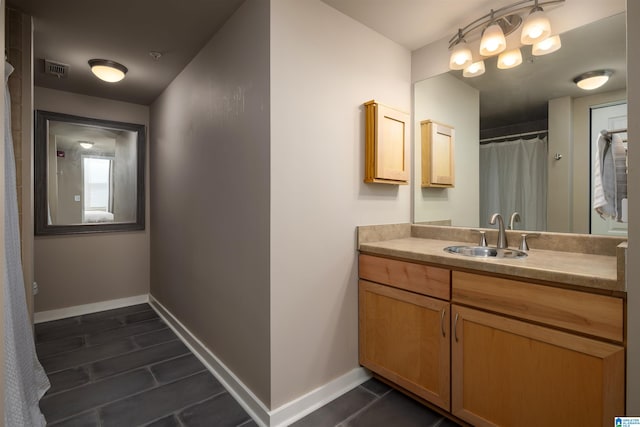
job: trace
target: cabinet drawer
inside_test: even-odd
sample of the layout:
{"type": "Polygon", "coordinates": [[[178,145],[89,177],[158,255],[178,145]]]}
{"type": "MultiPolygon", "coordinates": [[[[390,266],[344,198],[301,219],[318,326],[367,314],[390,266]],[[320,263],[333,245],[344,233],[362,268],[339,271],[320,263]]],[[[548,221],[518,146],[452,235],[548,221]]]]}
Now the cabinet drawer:
{"type": "Polygon", "coordinates": [[[402,261],[361,254],[359,257],[359,277],[371,281],[384,284],[422,294],[446,300],[450,300],[450,270],[402,261]]]}
{"type": "Polygon", "coordinates": [[[619,342],[623,342],[623,300],[619,298],[533,284],[519,281],[454,271],[452,275],[452,301],[492,311],[506,314],[619,342]]]}

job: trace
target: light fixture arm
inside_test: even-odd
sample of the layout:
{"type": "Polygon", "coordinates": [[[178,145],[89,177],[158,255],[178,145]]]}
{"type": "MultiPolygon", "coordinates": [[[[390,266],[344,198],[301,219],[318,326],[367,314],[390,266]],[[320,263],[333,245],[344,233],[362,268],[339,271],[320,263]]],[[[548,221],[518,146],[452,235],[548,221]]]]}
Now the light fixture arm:
{"type": "Polygon", "coordinates": [[[464,38],[470,33],[479,28],[483,28],[497,20],[509,15],[526,10],[531,10],[539,9],[542,10],[542,6],[545,6],[565,2],[565,0],[550,0],[542,2],[538,0],[521,0],[498,9],[493,9],[488,13],[466,25],[466,26],[458,30],[458,33],[449,40],[449,50],[460,40],[460,37],[464,38]],[[531,9],[531,3],[533,3],[533,9],[531,9]]]}

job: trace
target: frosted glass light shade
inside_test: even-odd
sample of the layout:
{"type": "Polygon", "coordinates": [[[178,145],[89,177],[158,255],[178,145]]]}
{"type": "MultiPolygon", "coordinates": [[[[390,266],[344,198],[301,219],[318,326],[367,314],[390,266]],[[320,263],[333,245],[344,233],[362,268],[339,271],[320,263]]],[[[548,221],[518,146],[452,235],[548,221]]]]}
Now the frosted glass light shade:
{"type": "Polygon", "coordinates": [[[94,144],[92,142],[86,141],[79,141],[79,144],[82,148],[87,149],[92,148],[94,144]]]}
{"type": "Polygon", "coordinates": [[[521,52],[519,48],[511,50],[501,53],[498,58],[497,65],[498,69],[508,69],[513,68],[521,64],[523,60],[521,52]]]}
{"type": "Polygon", "coordinates": [[[498,24],[492,24],[484,30],[483,35],[481,40],[480,49],[479,53],[483,56],[489,56],[497,54],[503,51],[506,47],[506,40],[503,32],[501,28],[498,24]]]}
{"type": "Polygon", "coordinates": [[[580,88],[584,90],[593,90],[598,88],[605,84],[609,79],[613,72],[609,70],[598,70],[585,73],[577,77],[573,80],[576,85],[580,88]]]}
{"type": "Polygon", "coordinates": [[[463,76],[466,77],[475,77],[484,74],[485,70],[484,60],[483,62],[482,60],[472,64],[463,70],[463,76]]]}
{"type": "Polygon", "coordinates": [[[561,42],[560,38],[557,34],[556,36],[549,37],[539,42],[535,43],[532,47],[532,54],[536,56],[540,56],[548,54],[559,50],[561,46],[561,42]]]}
{"type": "Polygon", "coordinates": [[[92,73],[102,80],[108,82],[112,83],[120,81],[124,78],[128,70],[125,66],[114,61],[99,59],[93,59],[88,61],[91,68],[92,73]]]}
{"type": "Polygon", "coordinates": [[[449,68],[452,70],[460,70],[465,68],[472,64],[472,53],[465,42],[461,41],[454,47],[450,57],[449,68]]]}
{"type": "Polygon", "coordinates": [[[533,12],[525,19],[522,30],[521,37],[521,43],[528,45],[530,45],[545,39],[551,34],[551,29],[549,20],[542,9],[538,9],[533,12]]]}

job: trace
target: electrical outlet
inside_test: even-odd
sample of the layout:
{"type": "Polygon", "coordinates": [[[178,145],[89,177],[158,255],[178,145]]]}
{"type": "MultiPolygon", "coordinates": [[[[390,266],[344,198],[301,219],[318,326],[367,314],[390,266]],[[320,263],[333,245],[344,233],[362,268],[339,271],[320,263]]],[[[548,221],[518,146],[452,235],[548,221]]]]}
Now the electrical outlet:
{"type": "Polygon", "coordinates": [[[34,295],[38,294],[39,290],[39,286],[38,286],[37,282],[33,282],[32,287],[33,295],[34,295]]]}

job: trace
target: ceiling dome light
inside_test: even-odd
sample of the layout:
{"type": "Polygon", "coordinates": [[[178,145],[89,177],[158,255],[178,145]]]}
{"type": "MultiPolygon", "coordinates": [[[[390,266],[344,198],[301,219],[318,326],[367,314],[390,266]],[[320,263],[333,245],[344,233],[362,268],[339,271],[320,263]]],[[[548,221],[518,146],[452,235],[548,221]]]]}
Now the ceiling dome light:
{"type": "Polygon", "coordinates": [[[521,43],[523,44],[530,45],[545,39],[551,34],[551,29],[549,20],[541,7],[537,6],[537,0],[535,6],[527,18],[525,19],[521,35],[521,43]]]}
{"type": "Polygon", "coordinates": [[[511,50],[501,53],[498,58],[497,65],[498,69],[508,69],[513,68],[521,64],[523,60],[521,52],[519,48],[511,50]]]}
{"type": "Polygon", "coordinates": [[[102,80],[110,83],[117,82],[123,79],[128,70],[125,66],[114,61],[102,59],[93,59],[88,61],[89,64],[94,75],[95,75],[102,80]]]}
{"type": "Polygon", "coordinates": [[[463,76],[466,77],[474,77],[479,76],[485,73],[485,68],[484,61],[481,60],[472,64],[463,70],[463,76]]]}
{"type": "Polygon", "coordinates": [[[460,70],[465,68],[472,64],[472,52],[468,47],[465,41],[463,39],[454,46],[450,58],[449,68],[452,70],[460,70]]]}
{"type": "Polygon", "coordinates": [[[485,29],[482,36],[480,47],[480,51],[479,51],[482,56],[489,56],[497,54],[503,51],[506,47],[506,40],[503,32],[500,26],[494,23],[485,29]]]}
{"type": "Polygon", "coordinates": [[[532,54],[536,56],[540,56],[548,54],[559,50],[561,46],[561,42],[560,38],[557,34],[556,36],[549,37],[539,42],[535,43],[532,47],[532,54]]]}
{"type": "Polygon", "coordinates": [[[87,149],[92,148],[94,144],[92,142],[86,141],[78,141],[79,144],[82,148],[87,149]]]}
{"type": "Polygon", "coordinates": [[[574,83],[580,88],[584,90],[593,90],[598,88],[605,84],[613,73],[613,71],[609,70],[597,70],[584,73],[581,75],[573,79],[574,83]]]}

